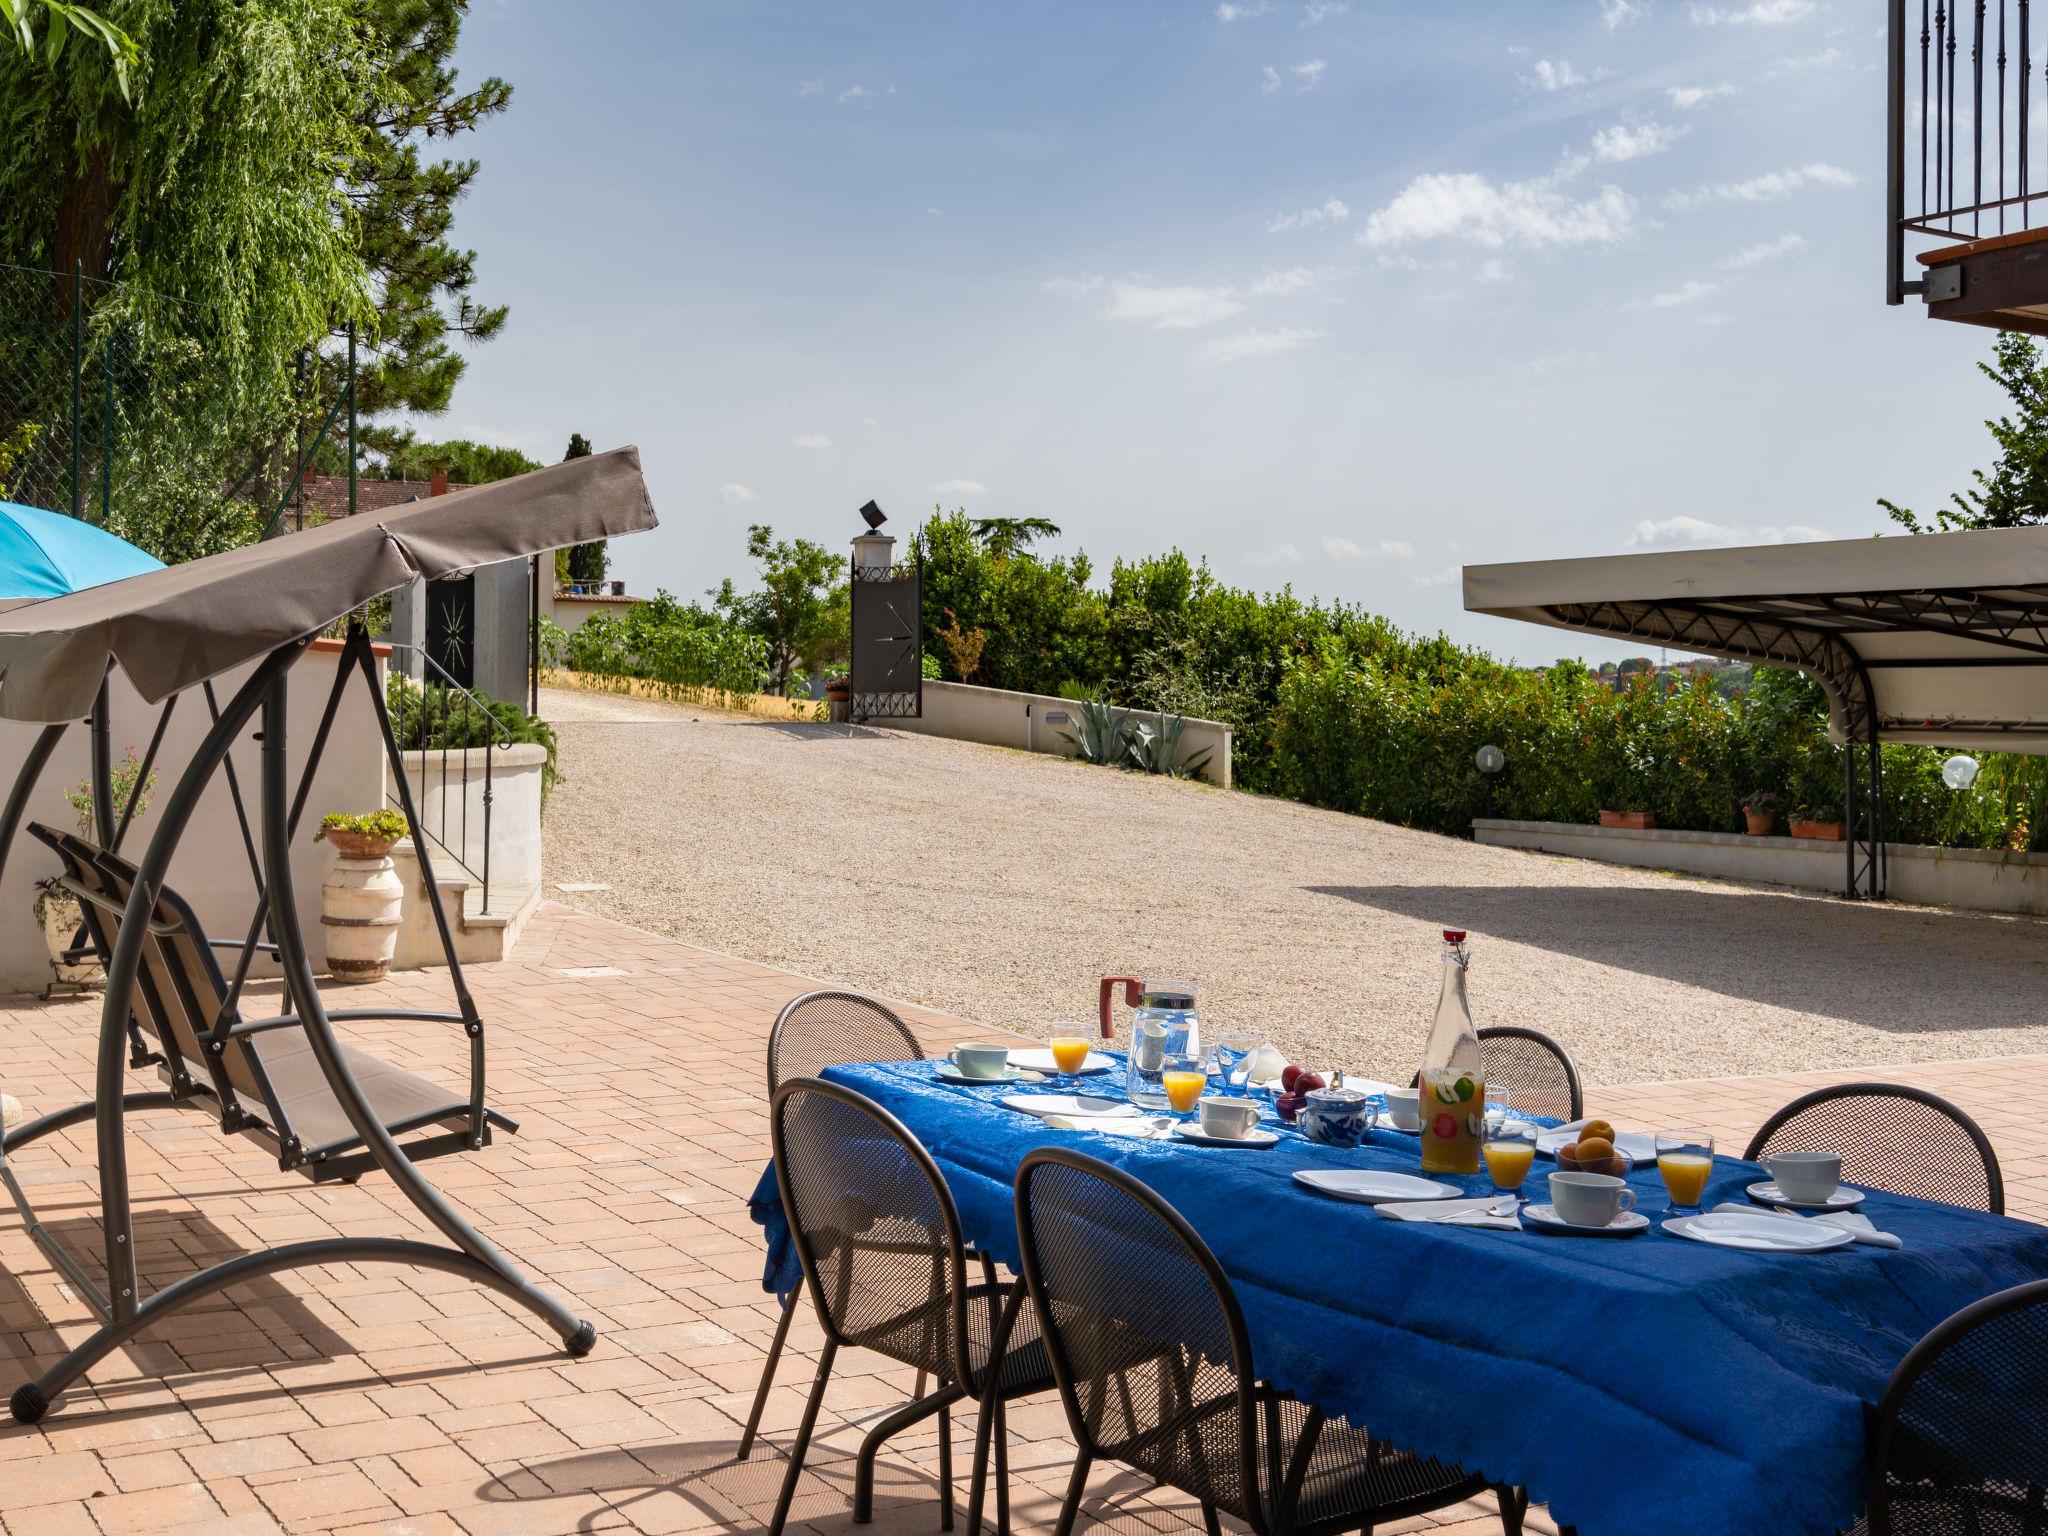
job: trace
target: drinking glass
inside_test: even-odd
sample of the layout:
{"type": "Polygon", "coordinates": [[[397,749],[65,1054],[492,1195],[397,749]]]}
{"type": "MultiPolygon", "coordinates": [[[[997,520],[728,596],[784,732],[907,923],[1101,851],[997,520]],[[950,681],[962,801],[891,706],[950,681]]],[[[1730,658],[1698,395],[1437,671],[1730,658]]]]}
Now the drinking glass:
{"type": "Polygon", "coordinates": [[[1164,1061],[1160,1083],[1172,1111],[1184,1117],[1193,1114],[1208,1082],[1206,1063],[1199,1055],[1169,1052],[1164,1061]]]}
{"type": "Polygon", "coordinates": [[[1695,1131],[1658,1132],[1655,1139],[1657,1161],[1674,1213],[1697,1214],[1713,1169],[1714,1141],[1711,1136],[1695,1131]]]}
{"type": "Polygon", "coordinates": [[[1221,1094],[1232,1096],[1250,1096],[1249,1080],[1250,1062],[1260,1043],[1256,1037],[1240,1034],[1227,1034],[1216,1039],[1215,1051],[1220,1079],[1221,1094]]]}
{"type": "Polygon", "coordinates": [[[1495,1127],[1490,1127],[1481,1149],[1496,1196],[1517,1194],[1531,1171],[1537,1148],[1538,1128],[1529,1122],[1505,1119],[1495,1127]]]}
{"type": "Polygon", "coordinates": [[[1060,1034],[1049,1038],[1048,1045],[1058,1078],[1064,1083],[1075,1084],[1080,1077],[1091,1048],[1091,1042],[1086,1036],[1075,1034],[1060,1034]]]}

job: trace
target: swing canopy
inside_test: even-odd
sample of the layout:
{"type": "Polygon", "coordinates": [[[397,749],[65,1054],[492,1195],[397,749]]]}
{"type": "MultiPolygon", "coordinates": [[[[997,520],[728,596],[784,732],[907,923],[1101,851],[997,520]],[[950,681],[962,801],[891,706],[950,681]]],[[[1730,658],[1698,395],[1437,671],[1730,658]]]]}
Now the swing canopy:
{"type": "Polygon", "coordinates": [[[332,1263],[396,1263],[461,1275],[535,1314],[575,1357],[593,1348],[595,1328],[527,1278],[428,1183],[417,1165],[433,1157],[480,1150],[518,1125],[487,1102],[483,1021],[466,983],[364,624],[353,617],[325,709],[296,777],[289,761],[287,690],[292,665],[326,626],[420,576],[431,579],[655,526],[636,451],[629,446],[389,512],[351,519],[0,612],[0,718],[44,722],[0,811],[0,867],[22,826],[29,797],[63,732],[90,713],[98,842],[30,824],[66,866],[56,883],[82,902],[83,929],[106,971],[93,1099],[0,1131],[0,1188],[21,1213],[32,1239],[100,1321],[99,1329],[11,1395],[16,1420],[35,1423],[97,1362],[158,1321],[248,1278],[332,1263]],[[326,1008],[293,896],[291,851],[318,764],[350,681],[364,685],[440,940],[455,1010],[326,1008]],[[283,1171],[344,1183],[380,1170],[445,1242],[389,1237],[325,1237],[235,1256],[145,1296],[137,1273],[124,1124],[132,1112],[195,1109],[271,1151],[283,1171]],[[186,689],[203,691],[211,727],[160,807],[147,849],[135,858],[120,848],[133,806],[114,822],[107,749],[108,675],[116,666],[163,715],[147,761],[153,761],[170,708],[186,689]],[[223,764],[252,855],[260,842],[255,911],[242,939],[209,939],[166,875],[196,805],[223,764]],[[43,1138],[88,1122],[95,1126],[104,1262],[96,1275],[70,1254],[38,1215],[8,1159],[43,1138]],[[343,1042],[334,1023],[374,1019],[458,1026],[469,1041],[468,1091],[436,1084],[343,1042]],[[241,1006],[253,956],[273,953],[283,974],[283,1008],[273,1017],[247,1018],[241,1006]],[[248,816],[228,753],[260,715],[261,775],[254,817],[248,816]],[[225,705],[214,698],[214,678],[254,662],[225,705]],[[165,1087],[141,1092],[129,1074],[153,1066],[165,1087]],[[231,977],[212,957],[218,947],[235,956],[231,977]]]}

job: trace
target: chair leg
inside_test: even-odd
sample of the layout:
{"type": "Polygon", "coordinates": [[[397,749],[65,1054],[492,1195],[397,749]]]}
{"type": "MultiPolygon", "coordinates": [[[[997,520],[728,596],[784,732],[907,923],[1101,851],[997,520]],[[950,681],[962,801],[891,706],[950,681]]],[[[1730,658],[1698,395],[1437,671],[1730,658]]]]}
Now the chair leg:
{"type": "Polygon", "coordinates": [[[1085,1449],[1078,1453],[1053,1536],[1071,1536],[1084,1494],[1092,1457],[1085,1449]]]}
{"type": "Polygon", "coordinates": [[[1204,1502],[1201,1506],[1206,1536],[1222,1536],[1219,1518],[1214,1503],[1204,1502]]]}
{"type": "Polygon", "coordinates": [[[857,1456],[851,1518],[855,1524],[868,1524],[873,1518],[873,1488],[876,1460],[883,1445],[907,1427],[933,1415],[960,1395],[957,1389],[943,1388],[927,1397],[914,1400],[897,1409],[871,1427],[863,1439],[857,1456]]]}
{"type": "MultiPolygon", "coordinates": [[[[978,1406],[970,1475],[970,1495],[968,1507],[967,1536],[980,1536],[988,1484],[991,1437],[997,1434],[997,1404],[992,1403],[985,1394],[978,1406]]],[[[1001,1494],[999,1494],[999,1525],[1002,1518],[1001,1494]]]]}
{"type": "Polygon", "coordinates": [[[954,1527],[954,1477],[952,1457],[950,1399],[940,1410],[939,1422],[940,1504],[940,1531],[949,1533],[954,1527]]]}
{"type": "Polygon", "coordinates": [[[1526,1488],[1510,1485],[1499,1485],[1494,1489],[1499,1501],[1500,1515],[1504,1536],[1521,1536],[1529,1501],[1526,1488]]]}
{"type": "Polygon", "coordinates": [[[1008,1476],[1006,1404],[999,1396],[996,1402],[995,1427],[995,1470],[998,1536],[1010,1536],[1008,1476]]]}
{"type": "Polygon", "coordinates": [[[757,1392],[737,1452],[737,1459],[744,1461],[749,1457],[789,1329],[795,1307],[796,1293],[788,1293],[781,1298],[783,1311],[765,1360],[757,1392]]]}
{"type": "Polygon", "coordinates": [[[828,1381],[837,1348],[836,1341],[827,1338],[821,1353],[814,1385],[789,1454],[789,1464],[766,1536],[782,1536],[828,1381]]]}

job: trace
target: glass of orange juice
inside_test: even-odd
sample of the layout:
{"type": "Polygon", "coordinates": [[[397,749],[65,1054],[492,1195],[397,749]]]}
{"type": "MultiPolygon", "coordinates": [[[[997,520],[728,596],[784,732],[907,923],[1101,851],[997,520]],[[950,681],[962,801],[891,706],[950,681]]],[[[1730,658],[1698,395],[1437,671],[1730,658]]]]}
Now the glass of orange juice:
{"type": "Polygon", "coordinates": [[[1712,1136],[1692,1131],[1659,1132],[1655,1138],[1657,1162],[1675,1213],[1697,1213],[1713,1168],[1714,1142],[1712,1136]]]}
{"type": "Polygon", "coordinates": [[[1072,1078],[1080,1075],[1089,1055],[1091,1044],[1087,1038],[1079,1036],[1054,1036],[1047,1042],[1057,1071],[1063,1077],[1072,1078]]]}
{"type": "Polygon", "coordinates": [[[1161,1085],[1173,1110],[1183,1116],[1193,1113],[1208,1084],[1206,1064],[1199,1056],[1171,1054],[1164,1060],[1161,1085]]]}
{"type": "Polygon", "coordinates": [[[1531,1171],[1537,1147],[1538,1128],[1530,1123],[1508,1119],[1488,1131],[1482,1146],[1482,1154],[1497,1196],[1517,1193],[1531,1171]]]}

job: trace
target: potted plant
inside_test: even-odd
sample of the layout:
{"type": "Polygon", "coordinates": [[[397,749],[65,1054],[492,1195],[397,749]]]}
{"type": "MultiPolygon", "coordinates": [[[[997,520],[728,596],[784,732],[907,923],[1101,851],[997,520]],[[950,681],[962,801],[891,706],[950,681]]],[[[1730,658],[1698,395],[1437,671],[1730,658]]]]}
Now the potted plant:
{"type": "Polygon", "coordinates": [[[1647,810],[1605,807],[1601,810],[1599,824],[1603,827],[1642,830],[1656,829],[1657,823],[1655,813],[1647,810]]]}
{"type": "Polygon", "coordinates": [[[1770,835],[1774,829],[1779,801],[1775,791],[1759,790],[1753,792],[1743,801],[1748,836],[1758,837],[1770,835]]]}
{"type": "Polygon", "coordinates": [[[1789,829],[1793,837],[1813,840],[1840,841],[1844,839],[1844,828],[1840,808],[1830,803],[1801,805],[1791,813],[1789,829]]]}
{"type": "Polygon", "coordinates": [[[316,841],[326,840],[339,854],[322,888],[327,967],[334,980],[348,984],[375,982],[387,976],[395,954],[405,892],[389,852],[409,831],[405,818],[395,810],[382,808],[365,814],[331,813],[323,817],[316,841]]]}
{"type": "MultiPolygon", "coordinates": [[[[84,988],[103,981],[103,968],[96,957],[77,958],[77,950],[82,945],[83,915],[79,899],[52,877],[36,881],[35,920],[43,935],[56,984],[84,988]]],[[[109,776],[117,817],[133,803],[131,820],[138,819],[147,811],[157,781],[154,774],[145,775],[132,747],[109,776]]],[[[81,781],[64,797],[74,812],[79,836],[91,842],[97,837],[96,806],[90,779],[81,781]]]]}
{"type": "Polygon", "coordinates": [[[834,723],[845,723],[850,720],[851,683],[848,676],[842,674],[829,677],[825,686],[829,720],[834,723]]]}

